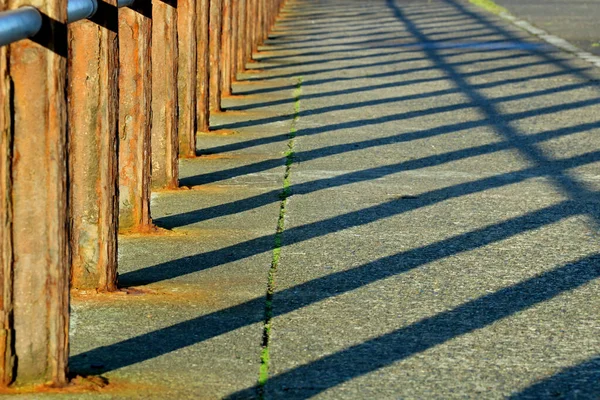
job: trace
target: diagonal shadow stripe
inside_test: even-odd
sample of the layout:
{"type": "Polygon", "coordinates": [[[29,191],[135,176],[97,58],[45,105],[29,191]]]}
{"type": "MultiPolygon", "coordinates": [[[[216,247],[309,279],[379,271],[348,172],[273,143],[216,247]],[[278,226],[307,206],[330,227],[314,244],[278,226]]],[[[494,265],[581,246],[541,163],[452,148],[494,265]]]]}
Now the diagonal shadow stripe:
{"type": "Polygon", "coordinates": [[[547,400],[560,398],[565,399],[587,399],[591,400],[600,398],[600,356],[594,358],[575,366],[567,368],[552,376],[532,385],[525,389],[508,397],[511,400],[547,400]]]}
{"type": "MultiPolygon", "coordinates": [[[[600,151],[554,162],[549,165],[536,166],[513,173],[502,174],[435,190],[420,194],[418,198],[408,202],[395,199],[373,206],[286,230],[286,237],[293,237],[293,241],[286,239],[285,244],[296,243],[346,229],[371,223],[382,219],[442,202],[451,198],[456,198],[524,181],[533,177],[548,175],[589,162],[592,154],[595,159],[600,158],[600,151]]],[[[272,251],[272,235],[268,235],[220,249],[140,269],[120,275],[119,280],[122,285],[129,286],[146,285],[196,272],[253,256],[265,252],[272,251]]],[[[600,215],[599,204],[596,200],[596,193],[576,199],[576,213],[587,213],[594,216],[600,215]]],[[[364,179],[375,179],[371,176],[364,179]]]]}
{"type": "MultiPolygon", "coordinates": [[[[289,301],[277,302],[274,312],[277,317],[327,298],[351,291],[370,283],[414,269],[434,261],[479,248],[558,221],[581,212],[580,203],[576,206],[570,200],[520,216],[452,237],[438,242],[379,259],[352,269],[321,277],[276,293],[277,298],[288,298],[289,301]],[[301,291],[304,295],[298,296],[301,291]]],[[[97,348],[70,358],[70,363],[75,371],[99,374],[151,359],[251,324],[263,321],[264,298],[260,297],[236,306],[183,322],[110,345],[97,348]],[[89,370],[86,366],[90,364],[104,365],[103,369],[89,370]]],[[[290,237],[301,236],[301,232],[286,235],[286,246],[291,243],[290,237]]],[[[302,238],[318,236],[316,232],[307,232],[302,238]]],[[[273,238],[269,238],[269,247],[267,251],[271,249],[273,238]]],[[[352,224],[345,222],[343,230],[352,224]]]]}
{"type": "MultiPolygon", "coordinates": [[[[367,341],[272,377],[268,380],[267,387],[288,399],[306,399],[342,383],[382,368],[466,334],[485,327],[497,321],[551,299],[565,292],[573,290],[600,277],[600,254],[594,254],[553,270],[461,305],[455,308],[425,319],[411,325],[367,341]],[[299,381],[303,386],[301,390],[293,390],[299,381]]],[[[256,386],[226,397],[229,399],[245,399],[254,397],[258,387],[256,386]]]]}
{"type": "MultiPolygon", "coordinates": [[[[504,141],[429,156],[420,159],[404,161],[394,164],[357,171],[335,176],[292,185],[290,189],[291,194],[306,194],[367,180],[371,180],[402,172],[442,165],[451,162],[489,154],[514,148],[511,143],[504,141]]],[[[269,204],[278,199],[280,190],[276,190],[255,196],[211,207],[158,218],[153,221],[160,227],[171,229],[223,216],[239,213],[269,204]]],[[[341,154],[373,147],[399,143],[409,141],[410,135],[403,134],[386,138],[369,140],[351,144],[337,145],[294,154],[297,161],[306,161],[337,154],[341,154]]],[[[246,173],[262,171],[284,165],[284,159],[262,161],[247,167],[245,166],[189,178],[182,179],[181,183],[190,185],[211,183],[242,175],[246,173]]],[[[527,136],[521,140],[534,143],[575,134],[596,128],[598,123],[589,123],[527,136]]],[[[562,161],[562,166],[569,168],[600,161],[600,152],[593,152],[562,161]]],[[[553,172],[534,167],[520,172],[523,176],[541,176],[553,172]]],[[[555,164],[555,168],[561,167],[555,164]]]]}

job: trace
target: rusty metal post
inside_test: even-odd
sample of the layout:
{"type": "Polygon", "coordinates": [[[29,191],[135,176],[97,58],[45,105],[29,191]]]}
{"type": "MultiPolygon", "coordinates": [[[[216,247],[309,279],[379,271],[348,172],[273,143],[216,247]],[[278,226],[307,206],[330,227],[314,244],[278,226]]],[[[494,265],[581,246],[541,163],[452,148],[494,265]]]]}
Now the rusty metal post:
{"type": "Polygon", "coordinates": [[[232,56],[231,48],[232,44],[232,0],[222,0],[222,30],[221,43],[222,69],[221,84],[222,82],[221,90],[222,96],[231,96],[231,76],[232,66],[231,68],[232,56]]]}
{"type": "Polygon", "coordinates": [[[210,0],[198,0],[197,3],[198,28],[197,33],[197,108],[197,128],[198,132],[209,132],[209,72],[210,68],[209,59],[209,24],[210,0]]]}
{"type": "Polygon", "coordinates": [[[234,0],[234,15],[233,13],[234,20],[233,31],[231,32],[234,42],[232,45],[233,51],[233,66],[232,77],[235,82],[237,79],[237,74],[244,70],[243,54],[244,46],[245,21],[244,17],[246,10],[246,0],[234,0]]]}
{"type": "Polygon", "coordinates": [[[145,230],[151,226],[150,203],[151,166],[151,103],[152,99],[151,86],[152,79],[151,66],[151,19],[152,7],[149,1],[140,1],[135,4],[135,8],[119,8],[119,45],[120,49],[119,88],[119,225],[120,231],[145,230]]]}
{"type": "Polygon", "coordinates": [[[240,0],[231,0],[231,32],[230,39],[231,37],[230,54],[230,72],[229,77],[231,84],[237,80],[238,62],[238,51],[240,43],[239,32],[239,19],[238,17],[240,5],[240,0]]]}
{"type": "Polygon", "coordinates": [[[267,39],[270,28],[271,23],[270,18],[270,13],[273,1],[269,0],[265,0],[264,13],[264,19],[263,30],[264,28],[263,37],[263,42],[267,39]]]}
{"type": "Polygon", "coordinates": [[[221,112],[221,62],[222,10],[222,0],[210,0],[209,31],[209,61],[210,65],[209,74],[210,83],[209,90],[209,106],[211,112],[221,112]]]}
{"type": "Polygon", "coordinates": [[[156,189],[167,188],[176,188],[178,184],[178,144],[177,129],[178,125],[177,116],[178,109],[177,84],[178,67],[177,58],[177,8],[176,0],[154,0],[152,4],[152,123],[151,131],[152,163],[152,187],[156,189]]]}
{"type": "Polygon", "coordinates": [[[251,16],[253,16],[252,20],[253,24],[252,41],[252,47],[251,58],[257,51],[258,42],[259,38],[260,22],[261,18],[260,13],[260,0],[253,0],[254,4],[253,11],[251,16]]]}
{"type": "MultiPolygon", "coordinates": [[[[0,385],[5,386],[11,383],[14,364],[12,318],[12,289],[13,273],[12,268],[13,260],[12,241],[11,170],[12,148],[11,85],[8,70],[8,46],[1,46],[0,51],[0,190],[0,329],[2,333],[0,337],[0,385]]],[[[6,7],[6,2],[0,0],[0,11],[4,11],[6,7]]]]}
{"type": "Polygon", "coordinates": [[[264,0],[257,0],[257,15],[256,32],[255,47],[257,52],[258,50],[258,45],[260,45],[262,41],[263,28],[264,22],[264,0]]]}
{"type": "Polygon", "coordinates": [[[253,44],[254,36],[254,24],[256,20],[254,16],[256,15],[255,10],[256,0],[246,0],[246,33],[245,42],[246,44],[244,62],[252,61],[253,44]]]}
{"type": "Polygon", "coordinates": [[[247,59],[246,53],[247,31],[247,4],[248,0],[238,0],[238,16],[237,14],[238,23],[237,34],[236,33],[237,40],[236,63],[236,73],[245,71],[245,63],[247,59]]]}
{"type": "Polygon", "coordinates": [[[266,38],[268,39],[268,35],[275,23],[277,15],[278,15],[280,1],[276,0],[273,0],[269,1],[268,23],[268,29],[266,38]]]}
{"type": "Polygon", "coordinates": [[[252,0],[253,5],[252,10],[250,16],[250,20],[252,25],[251,40],[251,45],[250,58],[253,59],[253,56],[256,51],[257,47],[257,41],[258,37],[257,33],[259,28],[259,0],[252,0]]]}
{"type": "Polygon", "coordinates": [[[263,42],[267,39],[269,30],[270,28],[270,9],[272,5],[272,1],[268,0],[264,0],[264,9],[263,16],[264,14],[263,27],[263,42]]]}
{"type": "Polygon", "coordinates": [[[179,156],[184,157],[194,157],[196,154],[196,115],[197,109],[196,105],[197,53],[197,6],[195,0],[178,0],[177,9],[179,66],[178,67],[178,107],[179,111],[178,120],[179,156]]]}
{"type": "Polygon", "coordinates": [[[118,89],[117,82],[118,60],[118,9],[116,0],[104,0],[99,2],[98,11],[91,20],[83,20],[69,25],[68,99],[70,195],[72,267],[71,271],[72,287],[80,289],[97,289],[101,291],[115,291],[117,286],[118,179],[118,89]]]}
{"type": "Polygon", "coordinates": [[[43,28],[36,41],[24,40],[10,45],[8,66],[12,88],[7,87],[6,47],[2,52],[0,93],[2,106],[0,154],[2,155],[0,171],[0,220],[2,224],[0,236],[1,250],[0,262],[2,270],[1,351],[0,375],[4,385],[13,379],[19,385],[51,383],[58,386],[66,384],[67,378],[69,307],[69,269],[67,195],[66,71],[67,41],[67,0],[8,0],[8,8],[13,9],[26,5],[34,5],[44,14],[43,28]]]}

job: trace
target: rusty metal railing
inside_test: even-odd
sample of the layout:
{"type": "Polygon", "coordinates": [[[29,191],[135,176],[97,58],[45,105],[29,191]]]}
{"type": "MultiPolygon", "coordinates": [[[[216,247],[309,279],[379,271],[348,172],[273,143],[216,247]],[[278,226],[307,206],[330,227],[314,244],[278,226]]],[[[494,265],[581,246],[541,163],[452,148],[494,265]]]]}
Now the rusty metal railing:
{"type": "MultiPolygon", "coordinates": [[[[40,30],[42,26],[42,16],[38,9],[32,6],[24,6],[17,9],[0,12],[0,46],[6,45],[35,36],[40,30]]],[[[98,11],[98,2],[95,0],[69,0],[67,4],[67,22],[71,23],[90,18],[98,11]]],[[[118,7],[128,7],[134,4],[135,0],[118,0],[118,7]]]]}
{"type": "Polygon", "coordinates": [[[24,39],[34,36],[41,29],[42,23],[42,17],[39,11],[35,7],[25,6],[20,8],[0,13],[0,46],[2,46],[24,39]]]}
{"type": "Polygon", "coordinates": [[[178,157],[195,157],[197,132],[209,130],[209,111],[219,112],[222,96],[231,94],[231,85],[267,35],[284,0],[181,0],[175,1],[121,0],[14,0],[0,3],[0,386],[47,384],[59,386],[67,384],[69,305],[70,288],[104,292],[118,290],[117,273],[118,231],[151,231],[150,190],[178,187],[178,157]],[[8,4],[12,10],[2,10],[8,4]]]}

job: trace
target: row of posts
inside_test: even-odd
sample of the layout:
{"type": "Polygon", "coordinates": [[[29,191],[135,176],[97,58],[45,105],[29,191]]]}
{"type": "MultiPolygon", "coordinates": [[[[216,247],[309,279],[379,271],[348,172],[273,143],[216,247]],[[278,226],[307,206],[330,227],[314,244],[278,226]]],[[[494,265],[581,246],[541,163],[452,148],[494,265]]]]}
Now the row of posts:
{"type": "Polygon", "coordinates": [[[117,290],[117,232],[150,230],[150,190],[178,187],[178,158],[196,156],[196,133],[209,131],[209,113],[221,111],[221,96],[231,94],[231,84],[266,37],[284,0],[138,0],[130,7],[118,8],[116,0],[99,0],[97,12],[89,19],[67,25],[67,0],[0,0],[0,11],[30,5],[42,12],[42,29],[35,37],[0,48],[0,385],[68,384],[69,289],[95,289],[102,293],[117,290]]]}

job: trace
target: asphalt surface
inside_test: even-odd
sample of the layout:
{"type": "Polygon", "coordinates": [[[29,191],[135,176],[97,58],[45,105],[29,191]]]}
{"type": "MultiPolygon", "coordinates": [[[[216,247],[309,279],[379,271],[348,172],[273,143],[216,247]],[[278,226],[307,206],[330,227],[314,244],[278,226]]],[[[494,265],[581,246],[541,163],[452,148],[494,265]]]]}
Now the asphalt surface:
{"type": "Polygon", "coordinates": [[[563,38],[584,50],[600,56],[600,1],[596,0],[495,0],[495,3],[507,9],[514,15],[526,20],[550,33],[563,38]]]}
{"type": "Polygon", "coordinates": [[[120,284],[130,291],[112,295],[89,293],[72,298],[70,370],[75,374],[105,377],[110,385],[72,394],[26,394],[23,398],[126,399],[559,399],[598,400],[600,389],[600,69],[463,0],[289,0],[272,35],[224,104],[227,111],[212,117],[213,133],[198,135],[200,158],[181,160],[182,190],[153,193],[153,219],[163,230],[155,234],[120,237],[120,284]]]}

